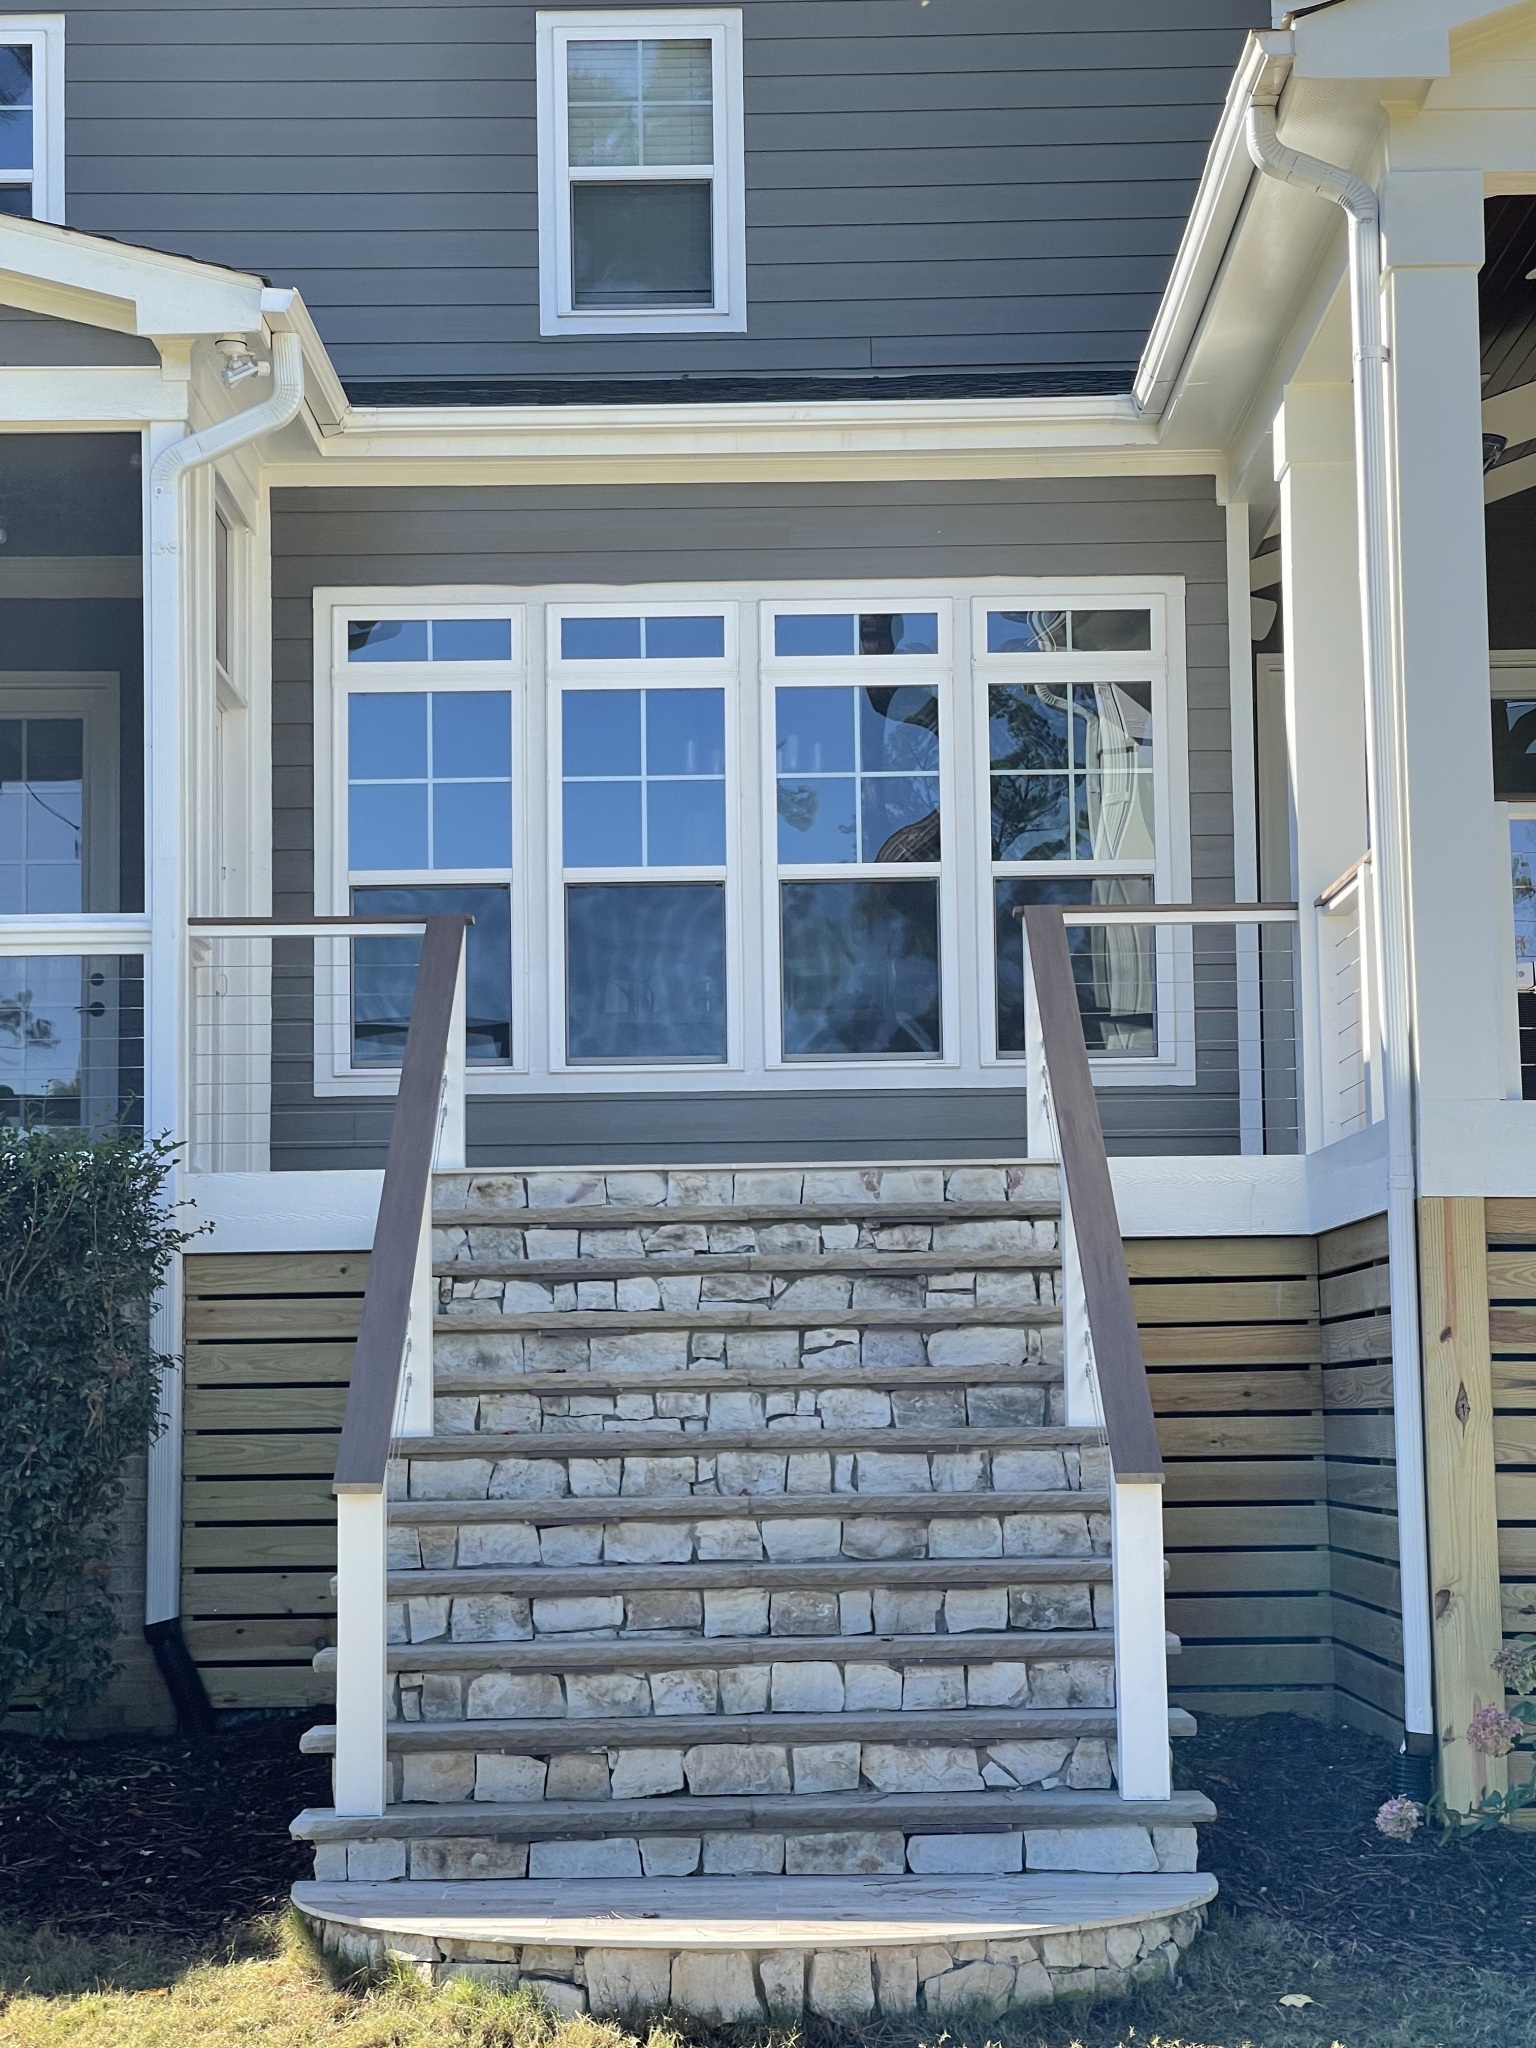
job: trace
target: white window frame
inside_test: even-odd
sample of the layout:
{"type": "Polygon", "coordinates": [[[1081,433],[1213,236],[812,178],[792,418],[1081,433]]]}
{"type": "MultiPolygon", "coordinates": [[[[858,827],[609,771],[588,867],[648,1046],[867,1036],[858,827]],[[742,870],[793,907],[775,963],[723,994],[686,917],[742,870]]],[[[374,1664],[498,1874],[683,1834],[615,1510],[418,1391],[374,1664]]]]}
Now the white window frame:
{"type": "MultiPolygon", "coordinates": [[[[976,615],[988,608],[1149,606],[1164,622],[1155,660],[1166,662],[1160,714],[1157,900],[1189,900],[1190,832],[1186,738],[1183,580],[1176,577],[1030,579],[980,577],[882,582],[676,582],[625,587],[582,585],[319,589],[315,593],[316,912],[347,910],[345,751],[333,677],[345,674],[345,619],[501,614],[514,618],[514,833],[511,880],[514,1037],[512,1065],[471,1071],[475,1096],[624,1094],[640,1087],[666,1093],[863,1091],[920,1086],[1023,1086],[1019,1059],[997,1057],[985,687],[987,664],[972,657],[976,615]],[[722,681],[727,693],[727,1061],[603,1064],[564,1061],[564,925],[558,690],[569,683],[653,687],[684,679],[722,681]],[[781,1057],[773,685],[813,674],[828,680],[937,679],[940,695],[942,1057],[786,1060],[781,1057]],[[704,614],[724,614],[726,656],[690,661],[563,661],[558,657],[560,616],[704,614]],[[773,657],[773,612],[894,611],[935,610],[940,618],[939,656],[773,657]]],[[[1195,1078],[1175,1061],[1096,1061],[1095,1077],[1108,1087],[1162,1085],[1195,1078]]],[[[337,1071],[317,1060],[317,1092],[385,1095],[396,1086],[391,1070],[337,1071]]],[[[456,667],[371,664],[351,670],[371,687],[393,673],[404,687],[442,687],[456,667]]],[[[627,869],[616,879],[694,878],[694,870],[627,869]]],[[[1114,680],[1113,656],[1093,657],[1095,677],[1114,680]]],[[[840,863],[834,879],[868,871],[840,863]]],[[[464,879],[434,872],[425,882],[464,879]]]]}
{"type": "MultiPolygon", "coordinates": [[[[1119,875],[1150,878],[1154,903],[1188,902],[1191,887],[1184,595],[1182,579],[1132,577],[1112,580],[1074,578],[1024,579],[972,599],[978,771],[975,801],[986,839],[985,856],[990,927],[996,880],[1061,880],[1119,875]],[[1034,681],[1147,682],[1152,688],[1153,728],[1154,854],[1150,861],[996,861],[990,856],[991,770],[988,730],[988,689],[993,683],[1034,681]],[[994,610],[1057,610],[1150,610],[1150,650],[1140,651],[996,654],[986,651],[986,614],[994,610]]],[[[1156,932],[1157,1048],[1146,1057],[1097,1055],[1090,1059],[1097,1087],[1197,1084],[1195,1033],[1183,1021],[1193,1013],[1193,943],[1188,931],[1165,929],[1156,932]]],[[[1026,1055],[1000,1050],[995,1001],[989,1015],[985,1065],[1022,1071],[1026,1055]]],[[[988,949],[996,982],[995,938],[988,949]]]]}
{"type": "MultiPolygon", "coordinates": [[[[741,9],[620,9],[542,11],[537,17],[537,109],[539,220],[540,326],[542,335],[597,335],[745,333],[747,326],[741,9]],[[668,38],[711,41],[713,60],[714,163],[711,167],[714,304],[709,307],[577,309],[573,298],[570,195],[573,174],[567,148],[566,52],[572,41],[668,38]]],[[[707,170],[698,165],[662,173],[698,182],[707,170]]],[[[614,179],[646,177],[646,170],[614,168],[614,179]]],[[[579,166],[574,175],[578,183],[589,175],[579,166]]]]}
{"type": "Polygon", "coordinates": [[[548,854],[547,934],[549,947],[548,1038],[552,1074],[577,1077],[620,1074],[663,1080],[680,1074],[721,1076],[742,1071],[744,974],[740,896],[742,861],[739,628],[736,603],[730,598],[653,598],[642,591],[633,597],[601,602],[551,602],[545,607],[548,854]],[[640,690],[671,687],[718,688],[724,692],[725,762],[725,862],[719,866],[634,866],[618,868],[566,868],[563,841],[563,693],[571,689],[640,690]],[[725,931],[726,1045],[723,1060],[572,1061],[567,1051],[567,886],[608,883],[629,884],[707,882],[722,886],[725,931]],[[560,621],[573,617],[697,616],[724,614],[723,656],[684,659],[563,659],[560,621]]]}
{"type": "Polygon", "coordinates": [[[8,187],[31,186],[33,220],[62,225],[65,220],[65,142],[64,57],[65,17],[61,15],[0,15],[0,46],[30,45],[33,53],[33,161],[30,173],[0,171],[0,183],[8,187]]]}
{"type": "MultiPolygon", "coordinates": [[[[403,594],[401,590],[315,593],[316,639],[315,717],[315,914],[350,915],[353,887],[500,887],[509,889],[512,1059],[507,1063],[470,1071],[475,1094],[492,1078],[503,1081],[527,1072],[527,803],[520,801],[520,765],[532,759],[527,730],[527,620],[522,598],[459,586],[403,594]],[[349,865],[347,720],[351,694],[429,694],[449,689],[511,694],[512,854],[510,878],[505,869],[392,869],[354,872],[349,865]],[[356,619],[478,618],[506,616],[512,623],[510,661],[349,663],[346,628],[356,619]]],[[[317,961],[324,950],[337,998],[331,1013],[314,1019],[314,1088],[317,1096],[394,1094],[400,1069],[352,1063],[348,940],[316,940],[317,961]]]]}

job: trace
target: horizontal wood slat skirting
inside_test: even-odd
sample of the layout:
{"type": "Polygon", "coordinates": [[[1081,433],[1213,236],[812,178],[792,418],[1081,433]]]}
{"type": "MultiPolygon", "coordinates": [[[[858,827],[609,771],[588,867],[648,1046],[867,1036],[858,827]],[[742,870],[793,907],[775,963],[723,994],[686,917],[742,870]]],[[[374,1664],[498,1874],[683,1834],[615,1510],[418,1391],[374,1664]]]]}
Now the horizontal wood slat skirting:
{"type": "Polygon", "coordinates": [[[184,1432],[182,1603],[186,1640],[217,1708],[312,1706],[330,1702],[334,1681],[310,1668],[315,1649],[334,1643],[335,1503],[330,1487],[368,1264],[367,1254],[189,1255],[185,1261],[186,1349],[184,1432]]]}
{"type": "Polygon", "coordinates": [[[1401,1690],[1395,1593],[1389,1318],[1381,1312],[1386,1302],[1384,1225],[1374,1219],[1320,1239],[1132,1240],[1127,1254],[1167,1470],[1164,1507],[1170,1625],[1185,1645],[1170,1669],[1171,1696],[1187,1707],[1220,1713],[1290,1711],[1351,1721],[1388,1735],[1401,1690]],[[1341,1680],[1339,1650],[1349,1653],[1341,1680]]]}
{"type": "MultiPolygon", "coordinates": [[[[1496,1626],[1504,1638],[1536,1636],[1536,1199],[1490,1198],[1484,1202],[1487,1254],[1493,1453],[1499,1610],[1496,1626]]],[[[1478,1699],[1499,1699],[1498,1687],[1481,1672],[1474,1675],[1484,1688],[1478,1699]]]]}
{"type": "MultiPolygon", "coordinates": [[[[1344,1718],[1386,1734],[1400,1707],[1389,1321],[1385,1312],[1385,1228],[1373,1221],[1322,1238],[1134,1239],[1125,1246],[1164,1458],[1169,1623],[1186,1645],[1169,1672],[1177,1703],[1214,1712],[1297,1711],[1344,1718]]],[[[333,1640],[334,1501],[329,1488],[368,1259],[363,1254],[193,1255],[187,1261],[183,1607],[188,1641],[218,1707],[315,1705],[328,1698],[330,1679],[309,1669],[314,1646],[333,1640]]],[[[1528,1486],[1536,1504],[1536,1430],[1528,1486]]]]}

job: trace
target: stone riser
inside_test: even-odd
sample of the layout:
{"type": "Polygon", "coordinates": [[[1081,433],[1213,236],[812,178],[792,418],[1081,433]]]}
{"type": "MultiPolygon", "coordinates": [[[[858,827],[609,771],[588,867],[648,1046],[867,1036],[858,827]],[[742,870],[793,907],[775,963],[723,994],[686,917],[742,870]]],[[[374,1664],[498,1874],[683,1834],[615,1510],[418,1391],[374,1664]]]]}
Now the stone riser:
{"type": "Polygon", "coordinates": [[[859,1740],[789,1744],[733,1743],[664,1744],[665,1727],[652,1726],[627,1747],[547,1752],[533,1747],[526,1752],[436,1750],[393,1757],[391,1800],[404,1803],[498,1802],[515,1812],[515,1802],[551,1800],[623,1800],[667,1795],[744,1796],[797,1793],[981,1791],[1024,1787],[1110,1789],[1114,1781],[1114,1744],[1101,1737],[934,1743],[859,1740]]]}
{"type": "Polygon", "coordinates": [[[731,1664],[727,1645],[719,1666],[571,1671],[398,1672],[391,1683],[390,1713],[394,1719],[440,1723],[458,1720],[657,1717],[659,1737],[668,1715],[757,1714],[779,1711],[829,1711],[940,1711],[956,1709],[1111,1707],[1114,1703],[1114,1666],[1109,1656],[911,1664],[830,1656],[825,1662],[731,1664]]]}
{"type": "Polygon", "coordinates": [[[389,1642],[403,1644],[449,1641],[467,1643],[573,1638],[589,1641],[662,1634],[703,1639],[775,1636],[911,1635],[1100,1628],[1112,1627],[1112,1591],[1107,1584],[1006,1584],[996,1586],[881,1588],[846,1591],[739,1589],[535,1596],[489,1593],[427,1595],[389,1601],[389,1642]]]}
{"type": "Polygon", "coordinates": [[[526,1394],[515,1390],[438,1396],[434,1403],[434,1433],[439,1436],[470,1434],[480,1430],[514,1433],[632,1430],[647,1425],[660,1437],[784,1424],[809,1433],[818,1429],[885,1428],[917,1429],[1059,1425],[1065,1421],[1063,1390],[1043,1385],[905,1388],[890,1392],[861,1386],[813,1385],[800,1390],[553,1393],[526,1394]]]}
{"type": "Polygon", "coordinates": [[[1168,1982],[1204,1922],[1204,1909],[1119,1925],[992,1941],[931,1941],[919,1947],[723,1950],[560,1948],[366,1932],[307,1909],[327,1952],[351,1969],[402,1963],[440,1980],[462,1979],[504,1990],[524,1985],[561,2017],[582,2013],[637,2022],[666,2009],[713,2025],[765,2021],[792,2027],[806,2015],[844,2024],[921,2015],[938,2022],[985,2020],[1059,1999],[1125,1995],[1136,1986],[1168,1982]]]}
{"type": "Polygon", "coordinates": [[[1196,1836],[1194,1826],[1119,1824],[936,1834],[889,1827],[801,1833],[740,1830],[594,1836],[584,1839],[516,1840],[510,1813],[493,1836],[469,1833],[414,1840],[367,1836],[367,1819],[358,1819],[353,1840],[316,1844],[316,1880],[449,1882],[595,1878],[940,1874],[1008,1875],[1027,1871],[1078,1872],[1187,1872],[1195,1870],[1196,1836]]]}
{"type": "Polygon", "coordinates": [[[825,1377],[848,1371],[980,1365],[1015,1369],[1030,1381],[1040,1381],[1043,1367],[1060,1374],[1062,1351],[1060,1324],[1012,1326],[1004,1318],[950,1327],[861,1327],[854,1323],[768,1328],[710,1328],[708,1316],[684,1317],[680,1311],[676,1328],[530,1330],[439,1320],[433,1345],[437,1369],[456,1380],[515,1384],[518,1374],[553,1373],[598,1376],[606,1392],[613,1377],[639,1373],[685,1374],[690,1370],[799,1370],[825,1377]]]}
{"type": "Polygon", "coordinates": [[[1066,1512],[1003,1515],[758,1517],[626,1521],[622,1518],[540,1525],[537,1520],[390,1526],[390,1568],[440,1570],[502,1564],[538,1566],[634,1565],[724,1561],[847,1559],[969,1560],[1015,1556],[1108,1556],[1110,1549],[1109,1515],[1066,1512]]]}
{"type": "MultiPolygon", "coordinates": [[[[439,1312],[449,1316],[462,1309],[498,1308],[503,1314],[536,1315],[576,1312],[697,1314],[706,1324],[713,1310],[765,1309],[810,1317],[827,1312],[860,1312],[1036,1309],[1060,1305],[1056,1271],[1015,1266],[1007,1270],[957,1269],[928,1275],[775,1274],[768,1271],[551,1279],[529,1272],[506,1278],[473,1271],[474,1260],[512,1257],[470,1244],[439,1282],[439,1312]]],[[[1034,1224],[935,1226],[933,1236],[990,1231],[1017,1236],[1034,1233],[1034,1224]]],[[[1034,1248],[1030,1243],[956,1247],[940,1242],[937,1252],[994,1249],[1026,1258],[1034,1248]]]]}
{"type": "Polygon", "coordinates": [[[1052,1164],[990,1166],[922,1167],[623,1170],[609,1173],[558,1172],[438,1173],[434,1178],[434,1217],[447,1221],[457,1216],[509,1218],[524,1212],[603,1209],[680,1211],[751,1206],[791,1209],[850,1205],[857,1211],[883,1205],[998,1204],[1012,1202],[1054,1205],[1059,1197],[1059,1170],[1052,1164]]]}
{"type": "Polygon", "coordinates": [[[398,1462],[390,1478],[397,1496],[436,1501],[583,1497],[595,1500],[701,1493],[720,1496],[794,1493],[983,1494],[989,1491],[1066,1491],[1086,1485],[1102,1489],[1108,1481],[1106,1456],[1093,1446],[915,1451],[792,1449],[787,1442],[784,1449],[723,1450],[714,1454],[673,1451],[594,1455],[547,1451],[540,1455],[412,1457],[398,1462]]]}

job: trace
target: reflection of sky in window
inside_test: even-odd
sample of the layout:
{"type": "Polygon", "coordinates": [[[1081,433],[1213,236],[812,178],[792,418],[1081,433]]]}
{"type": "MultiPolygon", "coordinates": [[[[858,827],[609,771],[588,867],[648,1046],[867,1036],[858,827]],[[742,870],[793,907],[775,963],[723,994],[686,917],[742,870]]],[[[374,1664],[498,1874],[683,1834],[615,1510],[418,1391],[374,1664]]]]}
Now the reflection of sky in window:
{"type": "Polygon", "coordinates": [[[354,871],[505,868],[511,859],[511,766],[510,695],[505,692],[356,692],[349,698],[349,867],[354,871]]]}
{"type": "Polygon", "coordinates": [[[79,1087],[82,1044],[82,960],[77,956],[0,959],[0,1090],[31,1098],[71,1094],[79,1087]]]}
{"type": "Polygon", "coordinates": [[[354,620],[348,622],[348,663],[505,662],[511,659],[511,619],[501,618],[354,620]]]}
{"type": "Polygon", "coordinates": [[[933,654],[938,650],[938,622],[937,613],[836,613],[780,613],[774,618],[774,652],[777,657],[790,658],[933,654]]]}
{"type": "Polygon", "coordinates": [[[724,691],[715,689],[566,690],[562,702],[563,830],[564,864],[574,868],[722,866],[725,862],[724,691]]]}
{"type": "Polygon", "coordinates": [[[83,908],[84,721],[78,718],[0,718],[0,914],[72,914],[83,908]]]}
{"type": "Polygon", "coordinates": [[[720,659],[724,654],[724,615],[656,616],[568,616],[560,620],[560,659],[598,661],[720,659]]]}

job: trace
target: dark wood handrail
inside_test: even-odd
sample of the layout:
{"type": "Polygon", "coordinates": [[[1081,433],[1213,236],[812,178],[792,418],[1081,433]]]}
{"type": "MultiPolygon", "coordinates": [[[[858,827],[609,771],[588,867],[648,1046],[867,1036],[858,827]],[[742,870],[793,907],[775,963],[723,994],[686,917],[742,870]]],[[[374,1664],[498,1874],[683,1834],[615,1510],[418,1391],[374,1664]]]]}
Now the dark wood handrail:
{"type": "Polygon", "coordinates": [[[1033,974],[1044,1061],[1053,1105],[1112,1470],[1119,1480],[1162,1482],[1164,1471],[1109,1171],[1108,1158],[1095,1097],[1064,920],[1060,906],[1040,905],[1023,908],[1029,971],[1033,974]]]}
{"type": "Polygon", "coordinates": [[[427,917],[415,987],[333,1485],[333,1492],[377,1492],[384,1487],[417,1266],[418,1247],[428,1200],[460,958],[470,917],[432,914],[427,917]]]}

